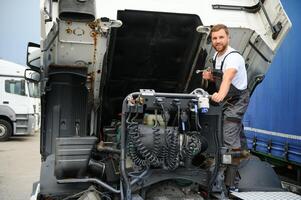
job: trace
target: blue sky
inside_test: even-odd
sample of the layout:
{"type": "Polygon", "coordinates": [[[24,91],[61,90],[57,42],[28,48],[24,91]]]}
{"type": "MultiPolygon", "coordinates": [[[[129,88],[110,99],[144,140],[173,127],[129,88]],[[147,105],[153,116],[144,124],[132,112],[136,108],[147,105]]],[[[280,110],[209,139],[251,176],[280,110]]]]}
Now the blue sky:
{"type": "Polygon", "coordinates": [[[0,24],[1,28],[0,35],[0,58],[14,62],[24,65],[26,64],[26,53],[27,43],[30,41],[37,43],[39,43],[40,39],[40,19],[39,8],[40,0],[11,0],[7,1],[0,1],[0,24]]]}

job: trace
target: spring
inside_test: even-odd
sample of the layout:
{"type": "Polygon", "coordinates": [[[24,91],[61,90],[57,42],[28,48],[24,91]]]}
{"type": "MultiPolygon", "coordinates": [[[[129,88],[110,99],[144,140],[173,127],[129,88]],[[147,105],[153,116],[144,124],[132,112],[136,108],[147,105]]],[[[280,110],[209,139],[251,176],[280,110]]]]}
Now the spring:
{"type": "Polygon", "coordinates": [[[140,138],[138,137],[136,137],[134,141],[135,145],[136,145],[139,152],[150,164],[155,166],[159,166],[159,164],[160,164],[158,159],[156,155],[155,155],[149,150],[148,150],[142,142],[140,138]]]}
{"type": "Polygon", "coordinates": [[[133,143],[133,144],[136,148],[138,152],[144,159],[148,161],[148,163],[154,166],[159,166],[160,164],[158,157],[154,154],[148,149],[146,147],[141,140],[139,135],[138,126],[135,126],[135,128],[131,130],[129,130],[129,134],[133,143]]]}
{"type": "Polygon", "coordinates": [[[140,166],[142,167],[147,166],[147,162],[139,157],[137,154],[137,152],[132,141],[129,141],[129,155],[132,160],[136,166],[140,166]]]}
{"type": "Polygon", "coordinates": [[[179,165],[179,159],[178,154],[179,156],[178,149],[178,136],[176,135],[176,131],[170,131],[167,135],[167,142],[169,149],[168,148],[169,153],[167,157],[167,168],[170,170],[175,170],[179,165]]]}
{"type": "MultiPolygon", "coordinates": [[[[163,163],[163,169],[168,170],[169,170],[167,162],[168,157],[169,153],[169,149],[167,145],[164,145],[164,147],[163,145],[160,153],[159,156],[161,163],[163,163]]],[[[165,129],[165,133],[168,133],[170,130],[165,129]]],[[[167,138],[166,138],[164,143],[168,144],[167,143],[167,138]]]]}
{"type": "Polygon", "coordinates": [[[160,129],[156,127],[153,128],[154,142],[154,146],[152,152],[154,155],[158,156],[160,149],[161,142],[160,141],[161,137],[160,139],[160,129]]]}
{"type": "Polygon", "coordinates": [[[127,127],[129,134],[129,140],[128,145],[129,151],[129,155],[132,160],[135,164],[137,166],[142,166],[140,167],[148,166],[148,163],[143,159],[138,156],[137,149],[136,149],[134,144],[133,141],[134,140],[132,136],[136,134],[137,134],[138,128],[138,124],[136,123],[129,123],[129,125],[127,127]]]}

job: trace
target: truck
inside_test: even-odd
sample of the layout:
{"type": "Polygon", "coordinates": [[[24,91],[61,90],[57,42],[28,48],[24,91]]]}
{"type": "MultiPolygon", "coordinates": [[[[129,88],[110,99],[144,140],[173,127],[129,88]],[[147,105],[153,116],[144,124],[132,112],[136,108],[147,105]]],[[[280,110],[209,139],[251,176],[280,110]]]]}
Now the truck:
{"type": "MultiPolygon", "coordinates": [[[[248,157],[241,162],[239,169],[240,179],[237,191],[225,186],[225,181],[234,177],[226,170],[235,157],[244,157],[243,152],[234,152],[224,146],[222,132],[222,105],[210,101],[211,86],[203,80],[196,72],[212,65],[213,50],[209,35],[211,24],[224,23],[230,28],[231,45],[245,57],[248,76],[248,87],[251,93],[262,80],[279,47],[292,25],[279,0],[261,1],[201,1],[193,0],[183,1],[167,0],[163,2],[157,0],[151,1],[131,0],[117,1],[69,0],[49,1],[41,0],[41,45],[29,45],[40,49],[40,65],[33,65],[29,58],[30,68],[41,75],[41,137],[40,150],[42,158],[40,180],[34,184],[32,199],[122,199],[126,200],[137,199],[226,199],[230,198],[251,199],[255,196],[265,199],[270,199],[276,196],[283,199],[301,198],[299,196],[284,190],[277,175],[269,164],[260,160],[256,157],[248,157]]],[[[30,80],[35,77],[25,77],[30,80]]]]}
{"type": "Polygon", "coordinates": [[[31,81],[25,80],[24,75],[25,71],[28,67],[23,66],[12,62],[1,59],[0,62],[0,81],[1,85],[0,90],[0,141],[4,141],[8,139],[12,136],[21,135],[33,135],[39,128],[38,120],[39,118],[39,87],[37,83],[31,81]]]}

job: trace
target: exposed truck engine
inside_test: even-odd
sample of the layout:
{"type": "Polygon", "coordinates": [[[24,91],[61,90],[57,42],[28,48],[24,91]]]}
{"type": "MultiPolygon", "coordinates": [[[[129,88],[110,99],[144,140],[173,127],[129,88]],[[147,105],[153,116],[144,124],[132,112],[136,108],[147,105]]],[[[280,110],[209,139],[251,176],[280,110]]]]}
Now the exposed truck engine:
{"type": "MultiPolygon", "coordinates": [[[[42,111],[41,134],[41,152],[42,160],[40,180],[35,195],[36,199],[183,199],[229,198],[231,194],[224,184],[226,167],[231,163],[231,159],[241,154],[231,152],[223,146],[222,126],[222,105],[210,101],[210,88],[196,72],[210,66],[213,53],[208,36],[211,24],[224,23],[229,25],[232,37],[232,46],[239,50],[246,59],[249,83],[249,88],[252,92],[261,81],[278,48],[291,26],[290,22],[278,0],[268,1],[242,1],[233,6],[229,0],[227,5],[220,4],[216,1],[191,1],[187,2],[167,1],[161,2],[123,1],[61,0],[59,1],[41,1],[41,29],[40,65],[34,66],[29,58],[28,65],[41,74],[41,93],[42,111]]],[[[257,159],[242,162],[240,191],[266,191],[283,192],[279,179],[272,168],[257,159]],[[258,173],[258,182],[247,180],[258,173]]]]}

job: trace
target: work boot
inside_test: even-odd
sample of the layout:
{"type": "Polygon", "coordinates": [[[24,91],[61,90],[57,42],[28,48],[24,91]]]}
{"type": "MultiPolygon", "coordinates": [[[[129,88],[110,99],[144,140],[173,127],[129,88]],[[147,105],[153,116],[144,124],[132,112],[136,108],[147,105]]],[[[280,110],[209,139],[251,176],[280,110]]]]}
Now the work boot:
{"type": "Polygon", "coordinates": [[[234,164],[230,165],[229,165],[226,170],[225,175],[225,185],[228,187],[230,191],[238,191],[238,185],[241,178],[238,171],[238,165],[232,165],[234,164]]]}
{"type": "MultiPolygon", "coordinates": [[[[227,166],[227,168],[225,172],[225,185],[230,189],[235,190],[237,189],[238,191],[238,184],[241,178],[240,177],[238,170],[238,166],[240,165],[240,161],[242,156],[238,156],[240,157],[232,157],[232,164],[227,166]]],[[[241,153],[240,155],[242,155],[241,153]]]]}

